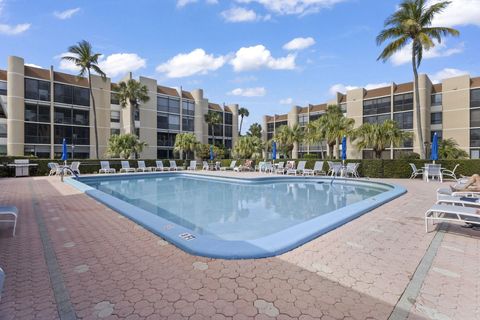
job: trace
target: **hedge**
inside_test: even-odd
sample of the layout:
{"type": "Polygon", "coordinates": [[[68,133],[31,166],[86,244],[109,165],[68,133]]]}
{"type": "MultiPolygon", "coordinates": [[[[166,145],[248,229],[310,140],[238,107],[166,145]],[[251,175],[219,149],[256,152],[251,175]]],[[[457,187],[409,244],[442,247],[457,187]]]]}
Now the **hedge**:
{"type": "MultiPolygon", "coordinates": [[[[360,165],[358,170],[361,176],[373,178],[409,178],[412,172],[409,163],[414,163],[419,168],[423,167],[426,163],[431,163],[431,160],[368,160],[348,160],[345,162],[359,162],[360,165]]],[[[461,164],[456,172],[457,176],[462,175],[469,176],[475,173],[480,173],[480,159],[471,159],[467,160],[444,160],[436,161],[444,168],[452,170],[456,164],[461,164]]],[[[13,163],[13,159],[27,158],[32,163],[38,164],[38,167],[31,167],[30,174],[34,176],[43,176],[48,175],[49,169],[47,164],[50,162],[62,162],[58,160],[43,159],[20,157],[0,157],[0,164],[6,164],[13,163]]],[[[81,162],[80,170],[82,174],[96,173],[100,168],[99,160],[87,159],[89,160],[77,160],[81,162]]],[[[14,170],[4,166],[0,168],[0,177],[14,176],[14,170]]],[[[110,166],[118,170],[121,168],[120,159],[104,159],[110,161],[110,166]]],[[[306,168],[313,169],[315,161],[320,160],[308,159],[306,164],[306,168]]],[[[143,159],[147,166],[155,166],[156,159],[143,159]]],[[[231,159],[221,159],[221,166],[226,167],[230,166],[231,159]]],[[[176,160],[178,166],[181,167],[186,165],[184,160],[176,160]]],[[[135,167],[137,166],[136,160],[129,160],[130,166],[135,167]]],[[[169,160],[165,159],[163,161],[164,166],[169,166],[169,160]]],[[[327,170],[328,166],[325,159],[319,161],[325,161],[323,170],[327,170]]],[[[237,164],[242,164],[246,160],[240,159],[237,164]]],[[[282,159],[275,162],[285,161],[289,161],[289,159],[282,159]]],[[[202,163],[197,161],[197,166],[202,163]]],[[[294,160],[297,164],[299,160],[294,160]]],[[[254,164],[259,162],[254,160],[254,164]]]]}

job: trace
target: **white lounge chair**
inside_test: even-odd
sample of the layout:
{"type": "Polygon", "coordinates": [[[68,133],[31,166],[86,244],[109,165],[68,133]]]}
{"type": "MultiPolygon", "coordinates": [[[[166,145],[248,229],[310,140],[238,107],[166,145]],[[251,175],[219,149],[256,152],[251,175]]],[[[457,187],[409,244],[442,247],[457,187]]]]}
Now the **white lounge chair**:
{"type": "Polygon", "coordinates": [[[168,171],[168,168],[165,168],[163,165],[163,161],[159,160],[156,160],[156,164],[155,171],[168,171]]]}
{"type": "Polygon", "coordinates": [[[456,174],[455,173],[457,169],[460,165],[461,164],[456,164],[453,170],[443,169],[441,170],[442,176],[443,178],[448,177],[450,177],[454,179],[455,180],[457,180],[456,174]]]}
{"type": "Polygon", "coordinates": [[[171,171],[178,171],[178,167],[177,166],[176,161],[172,160],[169,160],[169,166],[170,164],[169,169],[171,171]]]}
{"type": "Polygon", "coordinates": [[[346,174],[347,178],[350,174],[353,177],[358,178],[359,176],[358,172],[357,170],[360,164],[358,163],[347,163],[346,168],[346,174]]]}
{"type": "Polygon", "coordinates": [[[476,191],[471,191],[467,190],[463,191],[454,191],[453,192],[451,188],[441,188],[437,189],[437,200],[441,199],[442,196],[446,195],[450,196],[463,197],[476,198],[480,198],[480,192],[476,191]]]}
{"type": "Polygon", "coordinates": [[[198,163],[194,160],[192,160],[191,159],[190,164],[187,168],[187,170],[190,170],[195,171],[196,169],[196,165],[197,167],[196,163],[198,163]]]}
{"type": "Polygon", "coordinates": [[[423,169],[417,169],[416,165],[413,163],[409,163],[410,166],[412,170],[412,175],[411,173],[410,179],[414,179],[415,178],[419,175],[423,175],[424,173],[423,169]]]}
{"type": "Polygon", "coordinates": [[[145,161],[141,160],[138,160],[137,163],[138,168],[135,170],[138,172],[151,172],[152,170],[152,168],[150,167],[146,167],[145,161]]]}
{"type": "Polygon", "coordinates": [[[475,207],[480,208],[480,198],[476,197],[455,196],[442,194],[438,194],[440,195],[437,195],[437,200],[436,204],[447,204],[460,206],[467,207],[475,207]]]}
{"type": "Polygon", "coordinates": [[[278,174],[281,173],[281,174],[285,174],[285,162],[281,161],[282,162],[278,162],[278,164],[277,164],[275,172],[278,174]]]}
{"type": "Polygon", "coordinates": [[[434,225],[436,221],[454,222],[465,223],[471,224],[480,225],[480,214],[476,213],[478,212],[476,208],[459,206],[440,204],[436,204],[426,211],[425,216],[425,226],[426,232],[429,232],[428,225],[429,221],[432,221],[434,225]]]}
{"type": "Polygon", "coordinates": [[[47,164],[50,170],[49,175],[50,176],[51,176],[55,175],[60,174],[60,168],[58,164],[58,163],[51,162],[47,164]]]}
{"type": "Polygon", "coordinates": [[[0,206],[0,216],[13,216],[13,218],[12,219],[4,220],[5,219],[0,220],[0,223],[13,223],[13,236],[15,236],[17,220],[18,216],[18,209],[14,206],[0,206]]]}
{"type": "Polygon", "coordinates": [[[264,171],[266,173],[271,172],[269,173],[273,173],[275,169],[272,163],[270,162],[266,162],[264,168],[263,172],[264,171]]]}
{"type": "Polygon", "coordinates": [[[286,173],[287,175],[291,174],[295,174],[296,175],[297,170],[295,166],[295,161],[287,161],[286,169],[286,173]]]}
{"type": "Polygon", "coordinates": [[[305,165],[306,165],[306,161],[299,161],[298,165],[296,169],[295,168],[289,169],[287,171],[287,175],[289,174],[293,174],[295,175],[300,174],[304,175],[305,165]]]}
{"type": "Polygon", "coordinates": [[[265,161],[261,161],[256,165],[255,166],[255,171],[262,172],[264,169],[264,167],[266,163],[265,161]]]}
{"type": "Polygon", "coordinates": [[[72,161],[70,168],[71,172],[73,172],[75,174],[80,175],[80,169],[79,171],[80,162],[76,161],[74,161],[73,163],[72,161]]]}
{"type": "Polygon", "coordinates": [[[129,164],[129,161],[121,161],[121,164],[122,168],[120,169],[120,173],[122,173],[135,172],[136,170],[135,168],[131,168],[129,164]]]}
{"type": "Polygon", "coordinates": [[[221,168],[221,163],[220,161],[216,161],[214,166],[214,170],[215,170],[219,171],[221,168]]]}
{"type": "Polygon", "coordinates": [[[102,173],[108,174],[106,173],[116,173],[116,169],[114,168],[110,168],[110,166],[109,161],[100,161],[101,169],[99,171],[100,175],[102,173]]]}
{"type": "Polygon", "coordinates": [[[252,166],[252,160],[245,160],[244,164],[236,167],[234,167],[234,171],[236,172],[247,171],[251,171],[255,169],[252,166]]]}
{"type": "Polygon", "coordinates": [[[328,175],[335,176],[340,175],[342,171],[342,163],[338,162],[335,162],[327,161],[327,163],[329,167],[328,175]]]}
{"type": "Polygon", "coordinates": [[[202,164],[202,170],[207,171],[210,169],[209,165],[207,161],[203,161],[202,164]]]}
{"type": "Polygon", "coordinates": [[[222,167],[219,169],[223,171],[230,170],[234,170],[234,169],[236,165],[236,160],[232,160],[229,167],[222,167]]]}
{"type": "Polygon", "coordinates": [[[324,161],[316,161],[313,169],[304,169],[304,175],[312,175],[321,174],[325,175],[326,174],[323,170],[324,161]]]}

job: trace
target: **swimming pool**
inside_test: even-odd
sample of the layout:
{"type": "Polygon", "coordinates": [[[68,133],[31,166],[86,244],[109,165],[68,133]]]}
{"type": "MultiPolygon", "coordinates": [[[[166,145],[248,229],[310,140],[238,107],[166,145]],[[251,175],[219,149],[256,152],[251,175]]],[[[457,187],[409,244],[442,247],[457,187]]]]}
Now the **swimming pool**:
{"type": "Polygon", "coordinates": [[[331,180],[327,178],[273,176],[249,179],[218,177],[184,173],[159,173],[84,177],[67,180],[72,184],[96,199],[188,252],[198,255],[217,258],[259,258],[277,255],[292,249],[359,216],[405,192],[402,187],[389,184],[352,180],[331,180]]]}

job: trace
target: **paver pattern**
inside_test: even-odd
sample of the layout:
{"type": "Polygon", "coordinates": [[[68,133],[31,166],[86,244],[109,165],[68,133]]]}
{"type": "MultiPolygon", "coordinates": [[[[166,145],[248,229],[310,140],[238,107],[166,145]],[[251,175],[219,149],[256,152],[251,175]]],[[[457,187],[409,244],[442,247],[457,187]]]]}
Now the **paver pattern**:
{"type": "MultiPolygon", "coordinates": [[[[0,179],[0,202],[16,205],[21,211],[16,237],[11,237],[11,229],[0,226],[0,263],[7,276],[0,307],[0,319],[57,319],[58,315],[35,215],[40,215],[45,222],[61,273],[78,319],[359,319],[387,319],[405,288],[435,234],[424,232],[423,213],[435,200],[435,190],[441,184],[402,180],[391,180],[407,187],[409,192],[371,212],[292,251],[273,258],[254,260],[229,260],[211,259],[189,255],[129,220],[53,177],[44,178],[0,179]],[[35,191],[39,210],[34,213],[30,186],[35,191]]],[[[458,227],[449,227],[409,317],[413,319],[480,319],[480,257],[480,232],[458,227]]]]}

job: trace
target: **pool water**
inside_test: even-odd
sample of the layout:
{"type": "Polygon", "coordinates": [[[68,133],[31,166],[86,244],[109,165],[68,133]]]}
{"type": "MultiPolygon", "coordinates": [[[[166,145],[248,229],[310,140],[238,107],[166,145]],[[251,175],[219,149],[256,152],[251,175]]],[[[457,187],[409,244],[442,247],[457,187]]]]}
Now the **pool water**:
{"type": "Polygon", "coordinates": [[[253,252],[252,257],[270,256],[297,246],[354,218],[404,192],[391,185],[375,183],[359,183],[346,180],[336,180],[299,177],[278,177],[251,179],[218,178],[184,173],[159,173],[161,174],[123,175],[79,178],[80,182],[87,185],[94,190],[87,193],[138,222],[190,252],[202,255],[228,258],[235,257],[250,257],[248,252],[253,252]],[[237,249],[230,257],[225,253],[214,254],[202,252],[203,249],[209,252],[214,248],[225,251],[237,249]],[[186,235],[194,235],[188,243],[179,239],[186,235]],[[176,233],[169,229],[179,229],[176,233]]]}
{"type": "Polygon", "coordinates": [[[230,182],[187,176],[131,179],[107,181],[89,184],[97,189],[194,231],[201,234],[217,237],[226,240],[250,240],[266,236],[284,229],[346,206],[377,195],[386,190],[385,188],[342,184],[331,185],[322,181],[302,182],[281,182],[275,183],[267,182],[253,183],[230,182]]]}

